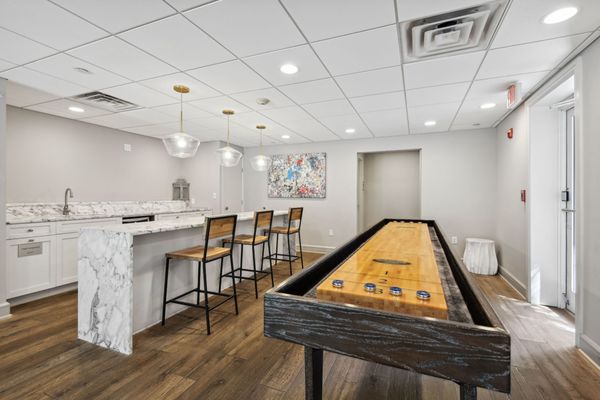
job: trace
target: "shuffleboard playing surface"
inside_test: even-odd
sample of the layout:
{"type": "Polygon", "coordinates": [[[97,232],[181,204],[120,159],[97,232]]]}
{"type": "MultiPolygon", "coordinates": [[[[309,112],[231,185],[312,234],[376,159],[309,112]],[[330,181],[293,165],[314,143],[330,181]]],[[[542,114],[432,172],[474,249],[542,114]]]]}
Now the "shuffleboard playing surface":
{"type": "Polygon", "coordinates": [[[424,316],[444,319],[448,319],[448,309],[427,225],[422,223],[394,222],[385,225],[317,287],[317,298],[327,300],[419,316],[424,316]],[[425,290],[431,295],[427,301],[417,298],[417,291],[425,290]],[[400,287],[403,295],[395,296],[390,293],[390,287],[400,287]],[[369,292],[364,289],[365,283],[372,283],[376,285],[375,291],[369,292]],[[332,285],[333,280],[343,280],[343,287],[337,288],[332,285]]]}

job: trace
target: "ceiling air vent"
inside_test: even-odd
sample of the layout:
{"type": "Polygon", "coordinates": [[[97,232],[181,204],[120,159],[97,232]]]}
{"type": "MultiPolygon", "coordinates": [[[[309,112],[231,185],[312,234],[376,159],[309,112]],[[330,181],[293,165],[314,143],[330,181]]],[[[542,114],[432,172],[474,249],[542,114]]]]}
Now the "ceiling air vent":
{"type": "Polygon", "coordinates": [[[82,94],[72,97],[72,99],[78,102],[90,105],[94,107],[113,112],[118,112],[139,109],[140,106],[107,94],[97,91],[82,94]]]}
{"type": "Polygon", "coordinates": [[[506,4],[506,0],[494,1],[477,6],[411,21],[400,23],[404,61],[408,62],[451,53],[457,53],[482,49],[487,47],[493,34],[499,23],[506,4]]]}

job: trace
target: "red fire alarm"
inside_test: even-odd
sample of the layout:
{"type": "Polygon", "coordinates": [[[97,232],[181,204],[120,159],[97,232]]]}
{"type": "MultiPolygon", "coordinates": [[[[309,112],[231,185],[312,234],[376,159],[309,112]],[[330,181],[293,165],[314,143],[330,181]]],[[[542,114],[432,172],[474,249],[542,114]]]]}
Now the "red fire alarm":
{"type": "Polygon", "coordinates": [[[524,203],[526,203],[526,190],[521,190],[521,201],[524,203]]]}
{"type": "Polygon", "coordinates": [[[513,137],[513,128],[511,128],[507,131],[507,135],[508,139],[512,139],[513,137]]]}

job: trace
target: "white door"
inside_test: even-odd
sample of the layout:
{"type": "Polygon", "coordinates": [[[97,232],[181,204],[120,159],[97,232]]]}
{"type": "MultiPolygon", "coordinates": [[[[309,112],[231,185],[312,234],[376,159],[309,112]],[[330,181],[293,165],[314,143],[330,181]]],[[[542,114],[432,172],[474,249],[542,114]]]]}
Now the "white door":
{"type": "Polygon", "coordinates": [[[243,171],[242,160],[236,167],[221,167],[221,213],[235,213],[243,211],[243,171]]]}
{"type": "Polygon", "coordinates": [[[564,231],[565,235],[564,241],[565,269],[565,286],[563,292],[567,309],[574,313],[576,309],[575,297],[576,287],[576,257],[575,250],[576,246],[575,239],[575,160],[575,123],[574,108],[570,108],[566,113],[565,155],[564,154],[565,164],[563,190],[561,198],[563,202],[563,214],[565,227],[564,231]]]}

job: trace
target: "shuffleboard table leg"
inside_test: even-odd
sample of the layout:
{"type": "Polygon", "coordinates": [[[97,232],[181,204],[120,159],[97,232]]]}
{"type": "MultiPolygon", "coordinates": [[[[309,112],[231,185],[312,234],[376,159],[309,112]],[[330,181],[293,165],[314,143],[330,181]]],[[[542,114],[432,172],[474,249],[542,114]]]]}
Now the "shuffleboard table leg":
{"type": "Polygon", "coordinates": [[[460,400],[476,400],[477,398],[477,387],[473,385],[465,384],[459,384],[460,388],[460,400]]]}
{"type": "Polygon", "coordinates": [[[323,367],[323,350],[305,346],[305,400],[322,400],[323,367]]]}

